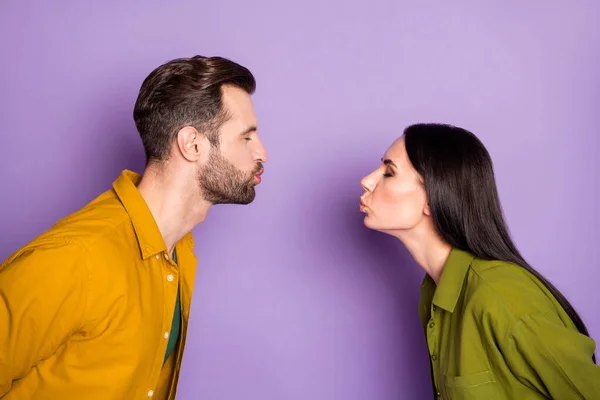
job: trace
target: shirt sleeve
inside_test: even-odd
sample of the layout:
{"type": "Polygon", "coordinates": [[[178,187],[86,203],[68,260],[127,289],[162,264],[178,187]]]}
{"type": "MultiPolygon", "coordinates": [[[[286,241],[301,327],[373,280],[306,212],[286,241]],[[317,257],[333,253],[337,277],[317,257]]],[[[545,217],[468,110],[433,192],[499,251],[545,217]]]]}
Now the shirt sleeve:
{"type": "Polygon", "coordinates": [[[594,340],[563,324],[558,317],[552,317],[540,312],[523,316],[509,332],[507,337],[508,347],[505,356],[510,368],[520,381],[526,385],[532,387],[551,398],[560,399],[600,399],[600,367],[592,362],[592,355],[595,349],[595,344],[594,340]]]}
{"type": "Polygon", "coordinates": [[[81,250],[65,244],[47,245],[23,251],[19,256],[7,260],[0,268],[0,398],[9,391],[14,381],[24,377],[37,363],[53,355],[59,347],[65,343],[73,333],[81,327],[87,301],[87,284],[89,277],[86,265],[81,263],[81,250]]]}

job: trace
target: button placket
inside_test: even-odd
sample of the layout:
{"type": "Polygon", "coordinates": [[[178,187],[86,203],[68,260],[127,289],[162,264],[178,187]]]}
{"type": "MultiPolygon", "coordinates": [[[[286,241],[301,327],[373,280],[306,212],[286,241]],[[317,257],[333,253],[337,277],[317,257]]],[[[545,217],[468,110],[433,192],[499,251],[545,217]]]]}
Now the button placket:
{"type": "Polygon", "coordinates": [[[439,343],[438,336],[440,325],[435,322],[439,320],[439,313],[435,313],[437,309],[435,305],[432,305],[431,310],[431,316],[429,321],[427,325],[427,342],[431,361],[433,370],[433,374],[434,384],[436,388],[436,392],[440,393],[438,389],[439,388],[438,377],[439,374],[437,364],[439,363],[438,354],[438,349],[439,343]]]}
{"type": "MultiPolygon", "coordinates": [[[[171,269],[174,264],[171,260],[171,259],[167,253],[168,252],[163,252],[162,254],[165,261],[167,261],[166,266],[167,270],[171,269]]],[[[169,282],[174,282],[176,278],[174,274],[169,272],[165,277],[165,279],[169,282]]],[[[156,258],[160,260],[160,257],[157,253],[156,258]]]]}
{"type": "MultiPolygon", "coordinates": [[[[167,252],[164,251],[155,255],[155,259],[159,262],[157,262],[159,268],[156,272],[160,271],[161,275],[165,278],[165,290],[170,290],[167,285],[171,285],[173,282],[177,283],[177,273],[172,273],[173,267],[176,264],[172,261],[167,252]],[[161,258],[165,260],[161,262],[161,258]]],[[[169,340],[170,334],[169,329],[171,320],[163,323],[163,331],[162,335],[165,342],[169,340]]],[[[155,392],[153,389],[149,389],[147,393],[147,397],[150,398],[154,396],[155,392]]]]}
{"type": "MultiPolygon", "coordinates": [[[[165,277],[166,281],[168,282],[165,287],[165,291],[170,291],[172,287],[171,284],[173,283],[177,283],[177,275],[170,272],[169,271],[173,270],[174,266],[176,265],[170,258],[166,252],[164,252],[163,255],[164,260],[166,260],[165,267],[167,269],[167,273],[165,277]]],[[[168,340],[170,336],[170,331],[165,330],[162,337],[166,340],[168,340]]],[[[167,329],[170,324],[171,320],[169,320],[167,326],[164,326],[165,329],[167,329]]]]}

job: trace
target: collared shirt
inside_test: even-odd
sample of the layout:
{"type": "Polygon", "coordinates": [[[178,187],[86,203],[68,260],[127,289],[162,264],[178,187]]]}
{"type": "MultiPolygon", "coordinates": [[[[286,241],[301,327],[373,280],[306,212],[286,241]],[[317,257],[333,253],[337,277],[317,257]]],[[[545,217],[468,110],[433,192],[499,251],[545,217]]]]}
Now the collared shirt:
{"type": "Polygon", "coordinates": [[[434,389],[440,399],[458,399],[600,399],[600,367],[591,362],[596,343],[591,338],[579,333],[569,317],[557,301],[542,283],[521,267],[507,262],[481,260],[466,252],[453,249],[443,269],[438,286],[427,274],[422,284],[419,310],[427,340],[432,370],[434,389]]]}
{"type": "Polygon", "coordinates": [[[136,186],[140,179],[139,175],[126,170],[114,181],[113,189],[102,194],[80,210],[62,220],[11,256],[0,267],[0,397],[7,400],[33,399],[90,400],[167,398],[174,399],[185,342],[196,265],[191,232],[176,244],[177,264],[172,261],[160,232],[151,213],[136,186]],[[175,306],[178,284],[181,291],[181,328],[179,345],[163,366],[175,306]]]}

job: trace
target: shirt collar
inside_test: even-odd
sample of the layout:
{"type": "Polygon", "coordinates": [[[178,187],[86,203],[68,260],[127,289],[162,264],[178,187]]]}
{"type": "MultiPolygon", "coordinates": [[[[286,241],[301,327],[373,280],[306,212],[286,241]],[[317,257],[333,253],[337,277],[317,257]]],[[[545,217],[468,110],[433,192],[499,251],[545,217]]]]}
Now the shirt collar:
{"type": "Polygon", "coordinates": [[[475,256],[468,252],[453,248],[445,264],[432,301],[435,305],[448,311],[453,312],[462,291],[464,281],[470,266],[475,256]]]}
{"type": "Polygon", "coordinates": [[[137,239],[142,258],[145,259],[161,252],[167,251],[166,245],[152,214],[144,199],[137,188],[142,176],[129,170],[124,170],[120,175],[113,183],[113,188],[117,196],[123,205],[131,220],[137,239]]]}

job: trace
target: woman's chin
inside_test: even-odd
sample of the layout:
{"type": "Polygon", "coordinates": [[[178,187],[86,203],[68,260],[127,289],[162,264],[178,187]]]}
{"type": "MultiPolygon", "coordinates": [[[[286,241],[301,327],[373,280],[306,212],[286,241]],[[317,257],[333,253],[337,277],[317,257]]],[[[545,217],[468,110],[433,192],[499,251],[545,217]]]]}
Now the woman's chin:
{"type": "Polygon", "coordinates": [[[376,221],[373,221],[373,218],[366,213],[365,214],[363,219],[363,223],[367,228],[375,230],[378,230],[377,226],[376,221]]]}

